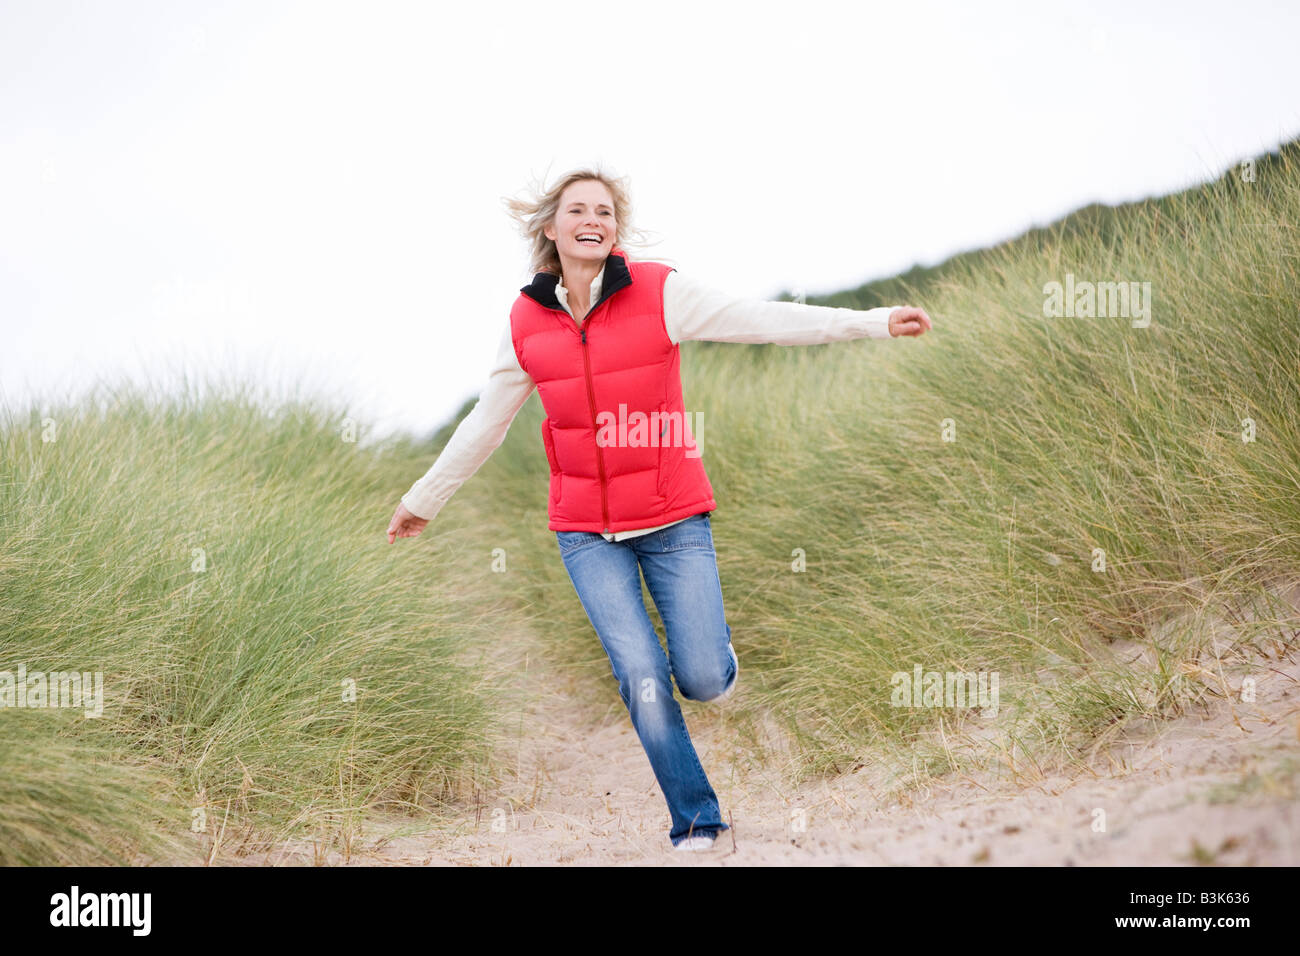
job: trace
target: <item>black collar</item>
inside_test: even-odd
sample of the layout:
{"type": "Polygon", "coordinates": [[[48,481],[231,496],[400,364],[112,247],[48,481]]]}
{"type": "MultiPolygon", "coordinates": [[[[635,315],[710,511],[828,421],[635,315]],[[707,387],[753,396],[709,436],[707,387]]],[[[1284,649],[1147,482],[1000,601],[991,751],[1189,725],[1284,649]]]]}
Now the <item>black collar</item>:
{"type": "MultiPolygon", "coordinates": [[[[599,300],[591,305],[588,314],[618,291],[631,284],[632,280],[625,255],[620,249],[609,253],[605,262],[605,269],[599,300]]],[[[548,309],[564,310],[554,292],[560,277],[553,273],[542,271],[536,273],[531,283],[519,291],[548,309]]]]}

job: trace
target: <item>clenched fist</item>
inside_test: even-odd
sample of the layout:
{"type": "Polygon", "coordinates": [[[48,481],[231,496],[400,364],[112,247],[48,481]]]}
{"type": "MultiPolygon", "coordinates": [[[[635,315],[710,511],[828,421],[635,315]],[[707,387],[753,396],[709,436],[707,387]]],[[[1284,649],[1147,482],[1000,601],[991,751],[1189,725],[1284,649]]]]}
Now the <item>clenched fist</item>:
{"type": "Polygon", "coordinates": [[[912,307],[901,307],[893,310],[889,315],[888,328],[891,336],[919,336],[932,327],[932,323],[928,315],[923,309],[912,307]]]}

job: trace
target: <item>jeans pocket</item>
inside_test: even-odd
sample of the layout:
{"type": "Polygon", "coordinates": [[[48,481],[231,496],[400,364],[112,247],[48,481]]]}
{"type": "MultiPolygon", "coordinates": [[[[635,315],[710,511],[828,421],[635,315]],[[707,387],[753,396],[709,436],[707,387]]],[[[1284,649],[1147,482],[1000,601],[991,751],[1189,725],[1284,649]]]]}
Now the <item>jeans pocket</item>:
{"type": "Polygon", "coordinates": [[[594,532],[572,531],[557,531],[556,536],[559,549],[562,556],[566,556],[588,545],[605,540],[601,534],[594,532]]]}
{"type": "Polygon", "coordinates": [[[703,511],[665,529],[662,533],[662,547],[664,551],[672,551],[694,549],[713,551],[714,547],[708,513],[703,511]]]}

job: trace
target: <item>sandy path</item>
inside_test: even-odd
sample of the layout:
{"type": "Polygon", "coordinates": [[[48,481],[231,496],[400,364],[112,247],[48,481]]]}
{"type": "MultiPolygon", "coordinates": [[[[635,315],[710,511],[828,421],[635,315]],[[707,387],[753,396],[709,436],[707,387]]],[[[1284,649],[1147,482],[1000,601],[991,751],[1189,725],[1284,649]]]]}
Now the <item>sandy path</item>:
{"type": "MultiPolygon", "coordinates": [[[[667,838],[670,815],[610,677],[611,709],[593,729],[574,720],[576,691],[560,687],[528,706],[507,781],[460,824],[413,832],[411,821],[377,820],[368,825],[349,862],[353,865],[802,865],[967,865],[1245,864],[1296,865],[1300,860],[1300,662],[1284,659],[1261,668],[1256,703],[1218,700],[1207,714],[1127,729],[1096,754],[1085,771],[1015,782],[993,772],[943,780],[924,790],[893,795],[867,769],[796,788],[772,771],[754,767],[728,743],[737,738],[724,709],[688,701],[684,712],[701,760],[734,827],[710,852],[674,853],[667,838]],[[1098,809],[1105,813],[1105,830],[1094,829],[1098,809]]],[[[311,848],[284,847],[270,855],[239,862],[312,863],[311,848]]],[[[337,852],[327,862],[344,863],[337,852]]]]}

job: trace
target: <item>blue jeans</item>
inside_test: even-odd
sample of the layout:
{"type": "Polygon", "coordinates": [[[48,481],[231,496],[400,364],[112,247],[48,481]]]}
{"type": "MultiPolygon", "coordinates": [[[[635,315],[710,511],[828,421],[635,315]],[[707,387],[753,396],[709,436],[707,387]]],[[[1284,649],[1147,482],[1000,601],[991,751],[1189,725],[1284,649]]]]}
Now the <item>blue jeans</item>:
{"type": "Polygon", "coordinates": [[[702,701],[713,699],[727,690],[735,680],[736,669],[728,649],[731,630],[726,622],[709,518],[706,511],[658,531],[613,542],[594,532],[556,532],[561,557],[589,620],[609,658],[621,695],[667,803],[672,823],[669,837],[674,846],[689,835],[730,829],[721,819],[717,797],[699,761],[670,681],[670,672],[684,698],[702,701]],[[642,597],[641,573],[665,627],[668,654],[662,649],[642,597]]]}

